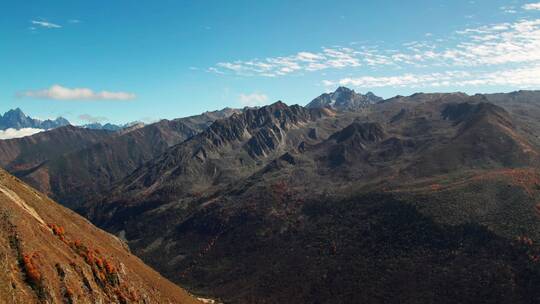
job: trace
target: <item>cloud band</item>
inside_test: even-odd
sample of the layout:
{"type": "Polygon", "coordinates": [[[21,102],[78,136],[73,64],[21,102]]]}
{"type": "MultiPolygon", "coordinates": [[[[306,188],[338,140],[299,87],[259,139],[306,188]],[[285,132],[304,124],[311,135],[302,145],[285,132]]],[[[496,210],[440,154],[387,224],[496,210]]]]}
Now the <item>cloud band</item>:
{"type": "Polygon", "coordinates": [[[125,92],[117,92],[105,91],[95,92],[88,88],[69,88],[58,85],[54,85],[49,88],[41,90],[31,90],[18,93],[19,97],[24,97],[40,99],[63,100],[109,100],[124,101],[136,98],[136,94],[125,92]]]}

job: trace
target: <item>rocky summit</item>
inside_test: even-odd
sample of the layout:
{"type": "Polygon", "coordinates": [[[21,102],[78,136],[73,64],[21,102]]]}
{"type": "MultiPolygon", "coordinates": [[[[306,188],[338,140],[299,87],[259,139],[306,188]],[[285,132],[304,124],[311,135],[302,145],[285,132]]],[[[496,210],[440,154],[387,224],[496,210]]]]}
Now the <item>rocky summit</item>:
{"type": "Polygon", "coordinates": [[[327,107],[338,110],[344,110],[355,111],[365,109],[369,107],[369,105],[374,104],[383,100],[383,98],[377,96],[371,92],[369,92],[364,95],[357,93],[353,90],[343,87],[339,87],[337,90],[331,93],[325,93],[316,98],[309,103],[308,103],[306,107],[311,108],[316,108],[327,107]]]}

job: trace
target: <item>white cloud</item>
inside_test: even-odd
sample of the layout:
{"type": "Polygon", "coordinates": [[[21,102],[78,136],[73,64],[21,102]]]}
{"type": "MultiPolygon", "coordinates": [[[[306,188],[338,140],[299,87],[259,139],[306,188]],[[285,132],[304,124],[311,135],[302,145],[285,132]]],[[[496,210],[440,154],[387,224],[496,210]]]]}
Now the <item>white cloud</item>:
{"type": "Polygon", "coordinates": [[[513,14],[517,13],[517,11],[515,7],[516,6],[512,6],[511,5],[507,6],[502,6],[498,8],[505,13],[509,14],[513,14]]]}
{"type": "Polygon", "coordinates": [[[94,92],[93,90],[86,88],[67,88],[60,85],[54,85],[49,88],[41,90],[32,90],[19,93],[18,95],[22,97],[26,97],[42,99],[65,100],[121,100],[119,101],[135,99],[136,95],[132,93],[122,92],[114,92],[106,91],[94,92]]]}
{"type": "Polygon", "coordinates": [[[57,24],[45,21],[32,20],[31,23],[35,25],[41,26],[42,27],[51,29],[56,28],[61,28],[63,27],[57,24]]]}
{"type": "Polygon", "coordinates": [[[263,59],[254,59],[245,61],[221,62],[214,67],[209,68],[209,71],[220,74],[227,72],[245,76],[253,76],[255,75],[269,77],[283,76],[295,72],[324,70],[332,68],[337,69],[361,66],[361,62],[357,57],[358,52],[350,48],[322,48],[322,51],[314,53],[314,52],[301,51],[293,55],[280,57],[271,57],[263,59]]]}
{"type": "Polygon", "coordinates": [[[523,5],[523,9],[528,10],[540,10],[540,2],[536,3],[530,3],[523,5]]]}
{"type": "Polygon", "coordinates": [[[240,94],[239,97],[239,103],[243,106],[253,107],[266,105],[268,101],[268,96],[264,94],[257,93],[253,93],[251,94],[240,94]]]}
{"type": "Polygon", "coordinates": [[[230,62],[221,62],[208,69],[212,72],[222,74],[230,73],[243,76],[253,76],[276,77],[292,74],[325,70],[329,69],[368,70],[383,66],[397,69],[412,68],[436,68],[441,70],[451,68],[471,68],[508,65],[520,65],[534,64],[540,62],[540,19],[520,19],[513,22],[499,23],[464,29],[449,35],[449,39],[442,41],[428,36],[424,38],[430,41],[414,41],[403,44],[401,50],[395,50],[391,48],[385,49],[378,46],[366,46],[351,48],[336,47],[330,48],[323,48],[317,52],[302,51],[292,55],[279,57],[271,57],[263,59],[241,60],[230,62]]]}
{"type": "Polygon", "coordinates": [[[375,77],[367,76],[344,78],[336,81],[324,80],[323,85],[331,87],[340,86],[351,86],[359,88],[401,87],[414,88],[462,87],[489,86],[510,86],[524,89],[529,88],[534,88],[540,86],[540,64],[529,67],[515,68],[511,68],[488,72],[453,71],[449,71],[438,73],[431,73],[417,74],[409,73],[391,76],[375,77]]]}
{"type": "Polygon", "coordinates": [[[513,63],[525,63],[536,62],[540,60],[540,19],[534,20],[521,20],[514,23],[507,23],[495,24],[466,30],[458,33],[465,35],[465,39],[452,49],[447,49],[441,52],[436,53],[436,58],[441,59],[445,63],[450,65],[465,66],[498,65],[513,63]]]}
{"type": "Polygon", "coordinates": [[[4,130],[0,130],[0,140],[10,139],[15,138],[20,138],[32,135],[41,132],[46,131],[42,129],[29,128],[25,128],[17,130],[12,128],[11,128],[4,130]]]}

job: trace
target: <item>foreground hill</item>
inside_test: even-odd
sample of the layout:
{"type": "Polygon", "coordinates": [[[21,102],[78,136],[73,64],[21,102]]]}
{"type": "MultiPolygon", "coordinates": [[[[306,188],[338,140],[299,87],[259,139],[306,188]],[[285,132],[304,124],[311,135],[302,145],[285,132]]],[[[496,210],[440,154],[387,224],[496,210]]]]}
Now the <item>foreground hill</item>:
{"type": "Polygon", "coordinates": [[[3,271],[0,272],[0,303],[198,303],[195,299],[180,288],[166,280],[130,253],[125,245],[118,239],[102,231],[71,211],[67,210],[0,169],[0,249],[0,254],[3,271]]]}
{"type": "Polygon", "coordinates": [[[88,202],[82,211],[97,224],[128,240],[135,253],[168,277],[198,291],[235,303],[420,303],[537,302],[540,296],[534,286],[540,282],[539,261],[540,228],[535,204],[540,200],[538,121],[532,120],[540,105],[529,103],[530,111],[517,111],[525,105],[501,97],[491,100],[489,95],[448,94],[417,94],[407,97],[398,97],[372,105],[362,111],[334,111],[326,107],[309,109],[277,103],[263,108],[250,110],[216,122],[206,131],[169,149],[159,157],[146,163],[113,187],[106,195],[88,202]]]}

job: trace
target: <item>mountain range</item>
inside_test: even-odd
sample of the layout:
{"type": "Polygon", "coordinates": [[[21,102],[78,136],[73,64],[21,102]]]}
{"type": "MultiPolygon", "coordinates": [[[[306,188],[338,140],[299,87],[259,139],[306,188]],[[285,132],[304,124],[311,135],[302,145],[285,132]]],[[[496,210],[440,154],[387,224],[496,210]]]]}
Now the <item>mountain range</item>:
{"type": "Polygon", "coordinates": [[[47,119],[43,121],[38,119],[35,119],[25,115],[20,108],[8,111],[0,116],[0,130],[29,128],[42,129],[46,130],[68,125],[70,124],[65,118],[59,117],[54,120],[47,119]]]}
{"type": "Polygon", "coordinates": [[[420,93],[383,100],[372,94],[362,95],[343,87],[322,95],[304,107],[277,102],[262,108],[228,109],[117,132],[64,127],[21,139],[0,141],[1,166],[126,242],[134,254],[166,277],[193,292],[227,303],[484,303],[533,303],[540,300],[540,230],[539,221],[540,179],[540,91],[522,91],[498,94],[420,93]]]}
{"type": "Polygon", "coordinates": [[[525,104],[510,100],[513,94],[499,100],[496,96],[455,94],[418,94],[408,97],[398,97],[375,104],[361,111],[337,111],[326,107],[310,109],[278,103],[231,116],[139,167],[104,194],[88,201],[80,211],[98,225],[126,239],[136,253],[166,276],[190,288],[233,303],[256,303],[373,302],[379,294],[382,303],[418,302],[418,298],[435,298],[443,302],[473,303],[504,298],[509,302],[529,301],[538,297],[538,292],[527,288],[528,284],[539,279],[539,268],[535,265],[536,247],[522,244],[518,240],[539,240],[535,207],[538,197],[538,137],[539,125],[535,120],[540,103],[525,104]],[[494,287],[490,296],[478,292],[488,281],[494,287]],[[393,289],[401,282],[409,282],[408,287],[393,289]],[[455,287],[455,281],[468,288],[455,287]]]}
{"type": "Polygon", "coordinates": [[[121,179],[147,161],[159,155],[171,147],[202,131],[217,119],[226,117],[239,111],[227,108],[219,111],[207,112],[199,115],[173,120],[165,120],[145,126],[137,125],[118,132],[114,132],[69,126],[62,127],[46,132],[23,138],[0,141],[0,165],[38,189],[71,208],[78,207],[87,195],[102,191],[121,179]]]}
{"type": "MultiPolygon", "coordinates": [[[[59,117],[53,120],[49,119],[43,120],[36,119],[26,115],[19,107],[8,111],[2,115],[0,113],[0,130],[14,129],[17,130],[27,128],[39,129],[44,130],[49,130],[72,124],[66,119],[62,117],[59,117]]],[[[91,129],[100,130],[117,131],[128,128],[141,123],[139,122],[128,123],[123,125],[118,125],[109,123],[103,124],[95,122],[83,125],[80,127],[91,129]]]]}
{"type": "Polygon", "coordinates": [[[135,126],[145,125],[141,122],[134,122],[121,125],[114,124],[108,123],[103,124],[99,123],[95,122],[97,123],[91,123],[83,125],[81,126],[84,128],[96,130],[97,130],[118,131],[135,126]]]}

